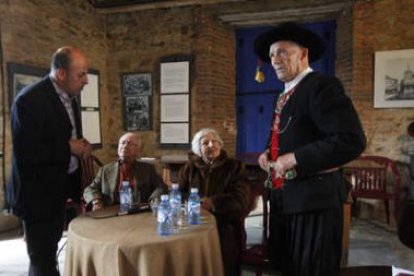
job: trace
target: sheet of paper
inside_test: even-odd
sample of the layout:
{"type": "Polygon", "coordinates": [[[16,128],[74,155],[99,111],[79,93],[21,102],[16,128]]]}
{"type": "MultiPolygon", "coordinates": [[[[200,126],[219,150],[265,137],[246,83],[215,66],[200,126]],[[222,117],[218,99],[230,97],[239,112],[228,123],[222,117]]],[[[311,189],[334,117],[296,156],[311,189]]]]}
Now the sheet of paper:
{"type": "Polygon", "coordinates": [[[185,144],[189,143],[189,124],[187,123],[161,123],[161,136],[160,140],[161,144],[185,144]]]}
{"type": "Polygon", "coordinates": [[[411,271],[400,268],[393,266],[392,267],[392,276],[409,276],[414,275],[414,271],[411,271]]]}
{"type": "Polygon", "coordinates": [[[89,73],[88,76],[88,84],[84,86],[83,90],[81,94],[81,106],[84,107],[99,107],[99,90],[98,75],[89,73]]]}
{"type": "Polygon", "coordinates": [[[184,61],[182,62],[171,62],[161,63],[161,94],[166,93],[178,93],[189,92],[189,61],[184,61]]]}
{"type": "Polygon", "coordinates": [[[189,94],[181,94],[179,95],[161,95],[161,108],[160,106],[161,114],[161,122],[189,122],[189,94]]]}
{"type": "Polygon", "coordinates": [[[91,144],[101,144],[101,135],[100,120],[100,116],[99,111],[93,110],[82,110],[82,123],[83,137],[87,139],[91,144]]]}

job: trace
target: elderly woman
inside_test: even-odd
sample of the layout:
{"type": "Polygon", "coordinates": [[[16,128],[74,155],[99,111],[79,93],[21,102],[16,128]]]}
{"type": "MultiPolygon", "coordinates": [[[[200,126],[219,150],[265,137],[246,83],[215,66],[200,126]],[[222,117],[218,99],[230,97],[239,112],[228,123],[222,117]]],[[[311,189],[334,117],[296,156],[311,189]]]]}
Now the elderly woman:
{"type": "Polygon", "coordinates": [[[243,167],[240,161],[228,157],[226,153],[223,149],[223,141],[214,129],[204,128],[195,134],[192,141],[192,152],[189,153],[189,161],[181,170],[179,174],[179,183],[184,195],[187,194],[192,187],[197,187],[202,201],[201,207],[211,212],[215,215],[217,223],[225,272],[227,276],[240,274],[239,260],[240,255],[235,252],[241,252],[241,232],[240,223],[242,215],[245,214],[248,204],[248,188],[243,171],[243,167]]]}

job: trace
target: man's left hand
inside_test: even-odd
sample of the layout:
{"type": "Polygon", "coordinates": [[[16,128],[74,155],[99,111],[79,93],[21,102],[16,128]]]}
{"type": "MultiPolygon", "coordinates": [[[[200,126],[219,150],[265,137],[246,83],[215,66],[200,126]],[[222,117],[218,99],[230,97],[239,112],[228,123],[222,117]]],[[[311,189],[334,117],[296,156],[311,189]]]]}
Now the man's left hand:
{"type": "Polygon", "coordinates": [[[284,177],[287,170],[291,169],[296,166],[296,159],[294,153],[287,153],[287,154],[279,156],[277,160],[272,165],[272,167],[276,174],[276,177],[281,178],[283,178],[284,177]]]}

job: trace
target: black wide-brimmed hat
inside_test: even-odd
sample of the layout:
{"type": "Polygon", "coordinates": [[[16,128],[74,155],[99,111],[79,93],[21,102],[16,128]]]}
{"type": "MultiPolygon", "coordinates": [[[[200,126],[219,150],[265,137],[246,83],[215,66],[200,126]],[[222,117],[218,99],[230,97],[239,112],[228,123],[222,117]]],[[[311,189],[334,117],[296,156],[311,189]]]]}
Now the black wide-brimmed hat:
{"type": "Polygon", "coordinates": [[[322,39],[315,33],[307,29],[296,23],[292,22],[287,22],[281,24],[275,28],[262,34],[258,36],[254,42],[254,48],[257,55],[263,62],[270,63],[269,50],[271,45],[276,42],[281,41],[291,41],[296,43],[306,48],[308,48],[309,52],[309,61],[310,63],[317,60],[321,57],[325,50],[325,45],[322,39]]]}

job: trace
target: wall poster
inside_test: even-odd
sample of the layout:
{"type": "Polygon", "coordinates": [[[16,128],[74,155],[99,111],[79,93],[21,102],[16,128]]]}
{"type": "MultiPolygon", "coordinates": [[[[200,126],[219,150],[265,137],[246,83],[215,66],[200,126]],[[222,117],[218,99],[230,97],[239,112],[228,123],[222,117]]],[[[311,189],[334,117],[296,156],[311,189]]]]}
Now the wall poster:
{"type": "Polygon", "coordinates": [[[190,62],[188,58],[174,58],[170,59],[166,58],[160,65],[160,95],[160,144],[168,146],[177,146],[181,145],[188,146],[190,142],[190,82],[190,62]]]}

